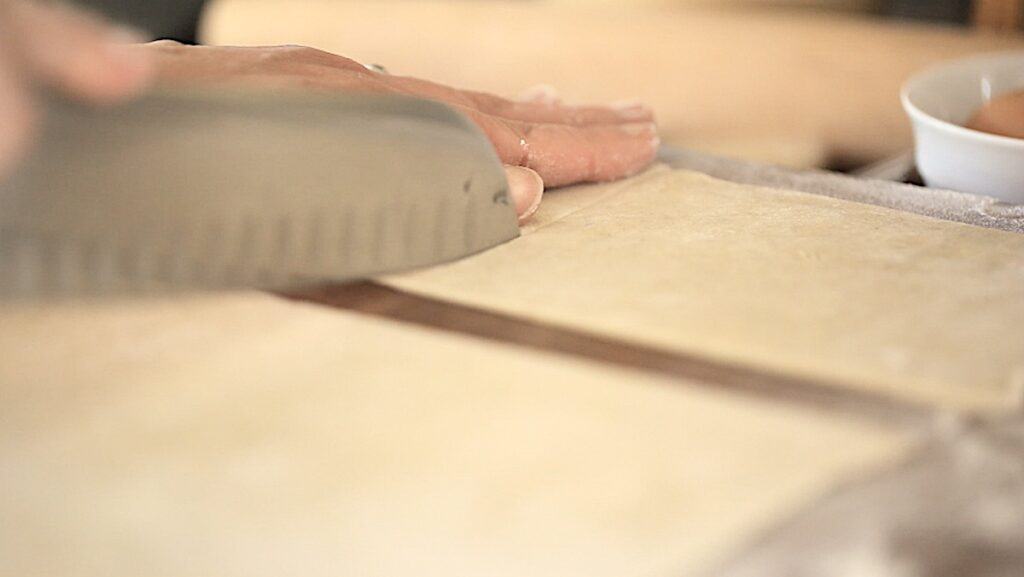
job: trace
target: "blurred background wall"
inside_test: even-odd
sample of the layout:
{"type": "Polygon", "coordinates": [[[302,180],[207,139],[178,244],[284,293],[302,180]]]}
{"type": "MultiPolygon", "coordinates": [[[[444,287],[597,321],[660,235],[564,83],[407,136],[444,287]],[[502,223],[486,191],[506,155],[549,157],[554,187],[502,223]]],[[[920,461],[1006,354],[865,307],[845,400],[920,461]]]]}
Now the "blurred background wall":
{"type": "Polygon", "coordinates": [[[998,28],[1023,28],[1024,0],[632,0],[562,0],[582,4],[588,3],[653,4],[661,5],[698,4],[709,6],[720,6],[729,5],[737,7],[762,8],[790,8],[868,13],[884,17],[947,23],[955,25],[971,25],[976,24],[998,28]]]}
{"type": "MultiPolygon", "coordinates": [[[[669,6],[682,4],[758,8],[780,8],[868,13],[884,17],[947,23],[954,25],[976,25],[997,29],[1024,29],[1024,0],[547,0],[551,2],[585,4],[655,5],[669,6]]],[[[177,0],[171,3],[164,0],[74,0],[78,3],[88,5],[116,19],[136,24],[165,36],[188,42],[195,41],[195,22],[204,4],[212,0],[177,0]],[[160,12],[153,8],[157,5],[161,6],[160,12]]],[[[535,2],[544,0],[520,0],[524,2],[535,2]]]]}

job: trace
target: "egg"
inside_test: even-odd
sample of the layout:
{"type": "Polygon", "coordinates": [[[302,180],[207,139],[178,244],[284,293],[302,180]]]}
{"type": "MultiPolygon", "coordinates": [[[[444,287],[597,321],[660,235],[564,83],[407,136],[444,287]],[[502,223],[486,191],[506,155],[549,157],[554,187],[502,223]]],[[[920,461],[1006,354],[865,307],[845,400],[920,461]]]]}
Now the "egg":
{"type": "Polygon", "coordinates": [[[998,96],[979,109],[965,126],[972,129],[993,134],[1024,139],[1024,90],[998,96]]]}

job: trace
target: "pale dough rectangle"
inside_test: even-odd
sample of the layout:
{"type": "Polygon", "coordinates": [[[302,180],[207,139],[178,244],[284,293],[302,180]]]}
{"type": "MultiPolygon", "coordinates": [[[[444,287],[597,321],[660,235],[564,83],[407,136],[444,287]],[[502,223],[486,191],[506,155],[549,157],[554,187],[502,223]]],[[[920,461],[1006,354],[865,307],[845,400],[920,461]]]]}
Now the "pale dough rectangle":
{"type": "Polygon", "coordinates": [[[947,406],[977,409],[1019,404],[1024,386],[1024,236],[927,218],[888,209],[795,192],[728,183],[691,172],[658,168],[628,181],[553,192],[524,237],[477,256],[453,264],[386,279],[387,284],[416,293],[643,344],[827,380],[947,406]]]}
{"type": "Polygon", "coordinates": [[[907,442],[901,435],[861,423],[660,378],[255,294],[39,308],[0,306],[0,574],[87,577],[117,575],[196,577],[326,576],[403,577],[474,575],[530,577],[681,576],[724,555],[738,543],[843,479],[897,458],[907,442]]]}

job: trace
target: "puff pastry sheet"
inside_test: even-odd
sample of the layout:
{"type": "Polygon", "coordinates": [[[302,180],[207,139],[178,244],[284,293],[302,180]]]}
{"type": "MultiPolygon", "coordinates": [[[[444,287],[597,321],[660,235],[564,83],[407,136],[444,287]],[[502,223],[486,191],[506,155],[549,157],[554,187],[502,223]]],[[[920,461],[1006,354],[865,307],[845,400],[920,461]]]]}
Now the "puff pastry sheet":
{"type": "Polygon", "coordinates": [[[1024,387],[1024,236],[803,193],[729,183],[692,172],[657,167],[631,180],[599,186],[586,186],[549,193],[534,224],[523,237],[475,257],[425,271],[386,279],[387,284],[412,292],[622,340],[802,376],[949,407],[984,409],[1018,406],[1024,387]]]}

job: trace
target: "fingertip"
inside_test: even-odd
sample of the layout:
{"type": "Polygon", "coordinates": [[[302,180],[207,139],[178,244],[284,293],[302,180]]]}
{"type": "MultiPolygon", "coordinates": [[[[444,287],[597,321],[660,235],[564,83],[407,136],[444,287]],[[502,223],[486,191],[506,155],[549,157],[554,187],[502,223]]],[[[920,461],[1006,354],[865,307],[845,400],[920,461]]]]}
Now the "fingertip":
{"type": "Polygon", "coordinates": [[[504,166],[509,187],[509,194],[511,198],[520,222],[526,221],[537,211],[543,197],[544,187],[544,182],[538,173],[529,168],[517,166],[504,166]]]}
{"type": "Polygon", "coordinates": [[[16,24],[23,41],[24,69],[36,82],[54,87],[72,97],[99,103],[115,102],[133,96],[148,86],[155,73],[155,65],[150,54],[138,44],[147,40],[147,35],[130,27],[113,25],[87,11],[61,3],[18,3],[16,24]]]}

